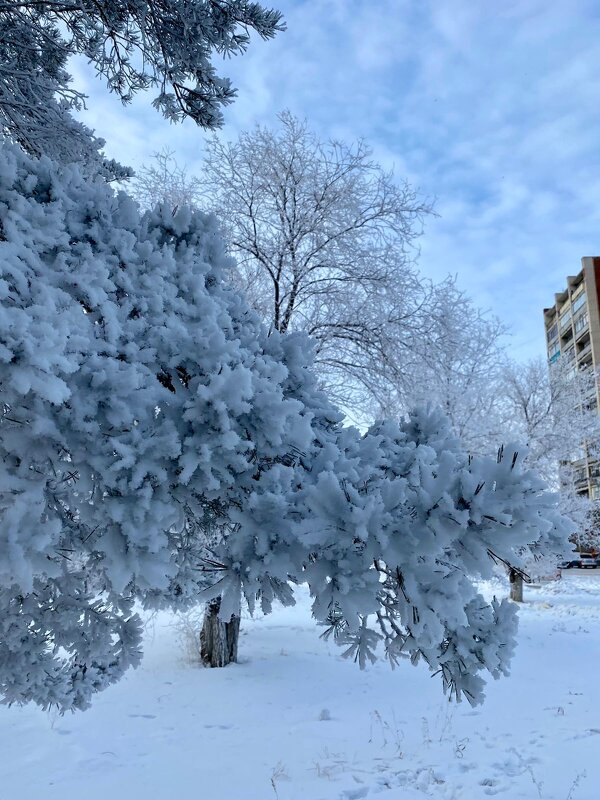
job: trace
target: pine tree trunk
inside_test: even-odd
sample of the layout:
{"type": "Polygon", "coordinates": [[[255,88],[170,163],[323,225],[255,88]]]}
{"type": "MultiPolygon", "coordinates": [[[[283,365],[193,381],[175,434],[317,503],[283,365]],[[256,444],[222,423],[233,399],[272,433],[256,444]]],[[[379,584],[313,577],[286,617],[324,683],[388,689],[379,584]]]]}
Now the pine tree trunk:
{"type": "Polygon", "coordinates": [[[510,594],[510,599],[516,602],[523,603],[523,578],[521,574],[514,570],[510,569],[509,572],[510,594]]]}
{"type": "Polygon", "coordinates": [[[229,622],[223,622],[218,616],[221,603],[220,598],[216,598],[207,604],[200,639],[200,645],[201,659],[206,666],[215,667],[222,667],[237,660],[238,643],[240,626],[240,617],[233,615],[229,622]]]}

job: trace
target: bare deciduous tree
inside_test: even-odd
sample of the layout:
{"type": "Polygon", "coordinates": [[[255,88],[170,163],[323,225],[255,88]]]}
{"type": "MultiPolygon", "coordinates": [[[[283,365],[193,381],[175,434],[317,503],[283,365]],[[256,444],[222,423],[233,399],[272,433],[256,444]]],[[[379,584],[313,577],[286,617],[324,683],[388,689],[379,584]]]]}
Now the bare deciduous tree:
{"type": "Polygon", "coordinates": [[[427,332],[430,317],[428,305],[432,296],[431,286],[419,276],[414,266],[415,243],[430,206],[407,182],[397,182],[374,161],[370,150],[363,140],[351,145],[336,141],[324,143],[302,121],[283,111],[277,131],[258,126],[229,144],[214,138],[209,142],[203,179],[206,188],[205,203],[217,212],[238,264],[240,286],[270,328],[281,332],[305,330],[316,342],[316,362],[323,384],[347,410],[372,411],[373,401],[384,393],[390,382],[401,380],[404,362],[427,332]]]}
{"type": "Polygon", "coordinates": [[[505,367],[502,386],[502,398],[505,427],[513,433],[514,437],[522,439],[528,446],[528,461],[551,487],[564,491],[573,485],[571,464],[585,457],[586,451],[593,458],[598,458],[600,441],[600,416],[595,405],[597,376],[592,369],[577,369],[574,364],[563,360],[549,367],[544,358],[537,358],[524,363],[508,362],[505,367]]]}
{"type": "Polygon", "coordinates": [[[472,454],[490,454],[495,452],[502,439],[502,429],[497,412],[499,399],[498,384],[505,359],[503,339],[507,331],[499,319],[479,309],[470,298],[457,288],[455,281],[449,279],[436,288],[427,340],[418,346],[408,377],[400,384],[391,403],[404,408],[426,404],[438,405],[448,417],[456,434],[472,454]]]}
{"type": "MultiPolygon", "coordinates": [[[[550,486],[560,493],[560,511],[573,520],[576,530],[574,538],[580,546],[598,545],[598,500],[578,491],[577,476],[587,458],[593,461],[600,457],[600,415],[596,406],[596,384],[599,376],[591,369],[578,369],[573,361],[563,359],[550,366],[544,358],[536,358],[524,363],[506,362],[501,388],[501,405],[503,416],[503,427],[512,438],[523,441],[528,447],[527,462],[550,486]]],[[[515,591],[522,597],[522,576],[517,576],[514,585],[515,591]]],[[[532,563],[531,568],[539,571],[540,566],[532,563]]],[[[556,564],[548,564],[547,568],[552,571],[556,564]]]]}
{"type": "Polygon", "coordinates": [[[148,209],[159,203],[163,203],[170,207],[174,215],[179,207],[186,206],[197,209],[202,205],[202,185],[198,178],[188,172],[185,166],[181,167],[175,157],[175,152],[165,147],[163,150],[154,153],[152,162],[142,167],[136,174],[135,178],[130,187],[132,196],[143,208],[148,209]]]}

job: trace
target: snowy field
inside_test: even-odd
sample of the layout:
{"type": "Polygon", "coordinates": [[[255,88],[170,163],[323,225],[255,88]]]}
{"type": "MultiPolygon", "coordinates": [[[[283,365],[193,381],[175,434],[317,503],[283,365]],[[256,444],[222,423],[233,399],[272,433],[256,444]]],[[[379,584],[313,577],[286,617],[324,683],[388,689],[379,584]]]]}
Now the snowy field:
{"type": "Polygon", "coordinates": [[[600,796],[600,693],[598,689],[598,663],[600,656],[600,574],[565,574],[562,581],[539,588],[526,587],[527,601],[521,613],[520,640],[511,678],[489,684],[484,706],[450,705],[444,700],[438,680],[423,669],[404,664],[393,672],[384,662],[363,672],[341,658],[337,646],[320,641],[304,599],[293,609],[277,609],[269,618],[244,619],[239,664],[220,670],[200,669],[185,654],[180,622],[162,614],[148,621],[145,659],[141,668],[97,698],[91,711],[62,717],[32,708],[0,709],[1,749],[0,800],[342,800],[377,797],[393,800],[476,800],[493,796],[510,800],[598,800],[600,796]]]}

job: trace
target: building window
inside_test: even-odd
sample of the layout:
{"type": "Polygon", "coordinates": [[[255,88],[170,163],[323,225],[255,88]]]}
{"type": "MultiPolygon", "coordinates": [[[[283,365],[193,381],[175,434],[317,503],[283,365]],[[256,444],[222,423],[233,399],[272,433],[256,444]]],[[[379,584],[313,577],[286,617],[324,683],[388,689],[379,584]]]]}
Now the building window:
{"type": "Polygon", "coordinates": [[[558,342],[556,342],[550,346],[548,352],[548,356],[550,363],[554,363],[559,358],[560,354],[560,347],[558,342]]]}
{"type": "Polygon", "coordinates": [[[556,338],[558,334],[558,330],[557,323],[555,323],[547,332],[547,340],[550,341],[555,338],[556,338]]]}
{"type": "Polygon", "coordinates": [[[575,321],[574,326],[576,335],[583,330],[588,327],[588,316],[587,312],[582,313],[575,321]]]}
{"type": "Polygon", "coordinates": [[[580,309],[584,306],[586,299],[586,295],[585,291],[572,300],[572,304],[573,314],[574,314],[580,309]]]}
{"type": "Polygon", "coordinates": [[[561,332],[566,328],[571,326],[571,318],[570,309],[560,317],[559,324],[561,332]]]}

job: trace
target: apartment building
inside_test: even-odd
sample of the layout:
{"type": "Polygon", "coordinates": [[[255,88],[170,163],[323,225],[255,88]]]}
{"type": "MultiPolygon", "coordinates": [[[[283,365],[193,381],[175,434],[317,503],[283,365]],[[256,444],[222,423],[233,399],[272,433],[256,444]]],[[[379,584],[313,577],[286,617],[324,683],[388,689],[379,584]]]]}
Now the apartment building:
{"type": "MultiPolygon", "coordinates": [[[[600,257],[582,257],[582,270],[576,275],[567,277],[566,288],[555,295],[555,305],[544,309],[544,317],[548,360],[551,366],[560,359],[576,368],[597,368],[600,364],[600,257]]],[[[589,456],[586,448],[579,454],[579,458],[571,463],[576,490],[579,494],[595,499],[600,499],[600,463],[589,456]]],[[[599,409],[598,385],[594,384],[585,400],[586,407],[599,409]]]]}

